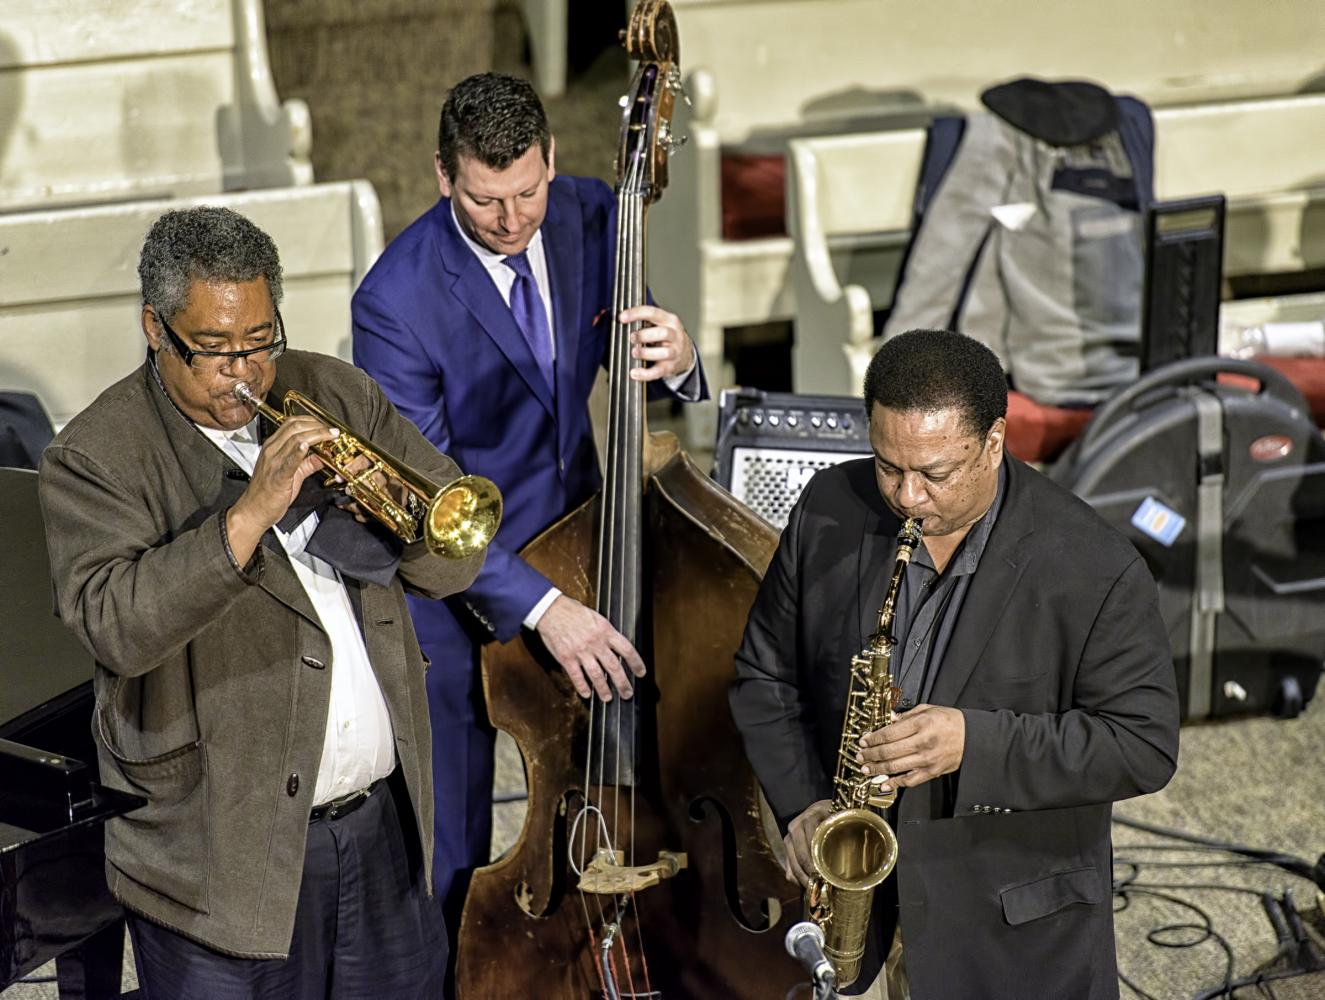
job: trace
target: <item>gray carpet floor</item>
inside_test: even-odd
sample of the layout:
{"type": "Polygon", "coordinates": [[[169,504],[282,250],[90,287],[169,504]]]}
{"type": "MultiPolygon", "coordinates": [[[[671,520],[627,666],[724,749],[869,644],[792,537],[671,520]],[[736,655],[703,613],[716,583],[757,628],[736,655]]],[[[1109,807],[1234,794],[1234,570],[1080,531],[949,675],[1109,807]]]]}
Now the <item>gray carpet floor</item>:
{"type": "MultiPolygon", "coordinates": [[[[1325,742],[1325,708],[1318,699],[1299,719],[1244,718],[1183,727],[1179,770],[1168,787],[1156,794],[1118,804],[1117,815],[1315,860],[1325,849],[1325,769],[1319,765],[1325,742]]],[[[1143,865],[1133,880],[1140,886],[1204,885],[1208,888],[1167,888],[1158,891],[1200,907],[1231,950],[1234,978],[1247,974],[1276,955],[1275,936],[1259,902],[1259,892],[1291,890],[1300,908],[1319,907],[1319,899],[1311,884],[1280,869],[1259,865],[1201,868],[1165,868],[1157,863],[1226,860],[1229,855],[1185,851],[1137,849],[1136,845],[1171,845],[1175,842],[1115,826],[1116,877],[1132,876],[1132,867],[1121,862],[1136,859],[1143,865]]],[[[1158,1000],[1187,1000],[1223,983],[1228,958],[1213,937],[1186,949],[1150,944],[1146,936],[1167,925],[1200,923],[1192,909],[1138,890],[1116,917],[1119,970],[1125,978],[1158,1000]]],[[[518,801],[494,806],[494,858],[517,840],[524,817],[524,803],[518,801]]],[[[497,792],[513,793],[524,790],[523,766],[513,742],[502,734],[498,743],[497,792]]],[[[3,1000],[56,1000],[53,984],[17,984],[0,993],[3,1000]]],[[[1290,992],[1291,983],[1280,983],[1274,995],[1281,997],[1325,997],[1325,985],[1302,982],[1298,993],[1290,992]]],[[[1168,943],[1190,941],[1202,936],[1187,929],[1159,937],[1168,943]]],[[[136,985],[126,949],[126,989],[136,985]]],[[[1122,997],[1141,995],[1122,985],[1122,997]]]]}

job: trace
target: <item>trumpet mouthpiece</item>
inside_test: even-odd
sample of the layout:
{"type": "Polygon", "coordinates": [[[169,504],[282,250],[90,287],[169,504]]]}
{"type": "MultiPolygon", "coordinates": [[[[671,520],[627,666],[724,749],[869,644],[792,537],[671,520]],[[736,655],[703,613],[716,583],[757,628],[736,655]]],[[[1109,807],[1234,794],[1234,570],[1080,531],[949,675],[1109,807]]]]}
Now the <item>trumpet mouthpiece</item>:
{"type": "Polygon", "coordinates": [[[248,384],[244,382],[240,382],[233,388],[233,395],[241,401],[247,403],[251,403],[255,401],[255,396],[252,390],[248,384]]]}

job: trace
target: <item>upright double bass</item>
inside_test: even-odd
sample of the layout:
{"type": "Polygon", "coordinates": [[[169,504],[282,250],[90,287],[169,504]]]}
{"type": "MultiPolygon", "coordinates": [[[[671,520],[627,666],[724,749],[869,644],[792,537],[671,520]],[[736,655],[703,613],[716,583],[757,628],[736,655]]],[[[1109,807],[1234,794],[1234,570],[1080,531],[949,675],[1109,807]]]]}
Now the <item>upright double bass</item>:
{"type": "Polygon", "coordinates": [[[511,996],[564,997],[781,998],[800,976],[783,949],[783,934],[799,914],[799,888],[786,880],[772,848],[778,833],[761,809],[759,791],[728,709],[727,691],[746,616],[776,543],[776,532],[698,470],[672,436],[648,433],[642,384],[629,378],[631,328],[614,321],[622,310],[645,302],[645,213],[665,185],[671,110],[680,88],[675,22],[664,0],[640,0],[627,30],[626,48],[639,64],[626,100],[618,158],[616,272],[609,370],[610,411],[603,491],[529,543],[522,555],[569,595],[598,610],[637,647],[648,668],[632,699],[582,699],[533,633],[484,649],[483,678],[491,721],[512,736],[525,760],[528,812],[519,840],[503,858],[474,873],[462,919],[456,980],[461,1000],[511,996]]]}

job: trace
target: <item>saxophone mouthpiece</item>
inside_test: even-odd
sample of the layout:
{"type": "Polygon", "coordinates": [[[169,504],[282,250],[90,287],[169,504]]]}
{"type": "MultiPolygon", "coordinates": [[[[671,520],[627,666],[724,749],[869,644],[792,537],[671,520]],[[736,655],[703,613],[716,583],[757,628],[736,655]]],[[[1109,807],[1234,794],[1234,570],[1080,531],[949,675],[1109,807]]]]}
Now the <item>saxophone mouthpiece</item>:
{"type": "Polygon", "coordinates": [[[897,553],[898,562],[909,562],[914,550],[923,540],[922,518],[907,518],[903,523],[897,537],[898,548],[897,553]]]}

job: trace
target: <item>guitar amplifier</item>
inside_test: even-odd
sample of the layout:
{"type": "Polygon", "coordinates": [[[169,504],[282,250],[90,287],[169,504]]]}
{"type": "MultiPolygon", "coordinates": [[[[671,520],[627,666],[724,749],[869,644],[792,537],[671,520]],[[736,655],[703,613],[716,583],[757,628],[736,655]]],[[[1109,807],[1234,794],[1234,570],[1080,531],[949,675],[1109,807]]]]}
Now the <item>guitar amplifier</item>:
{"type": "Polygon", "coordinates": [[[819,470],[841,462],[871,455],[867,422],[862,401],[859,397],[814,395],[768,392],[747,388],[723,390],[720,395],[714,478],[736,497],[779,529],[785,526],[792,507],[809,478],[819,470]]]}

